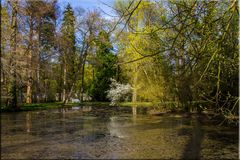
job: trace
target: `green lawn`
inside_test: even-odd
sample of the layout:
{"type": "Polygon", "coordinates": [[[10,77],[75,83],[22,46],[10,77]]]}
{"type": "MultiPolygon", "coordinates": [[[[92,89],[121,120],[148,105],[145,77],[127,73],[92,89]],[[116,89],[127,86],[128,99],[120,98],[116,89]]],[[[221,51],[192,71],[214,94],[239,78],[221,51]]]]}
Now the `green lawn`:
{"type": "MultiPolygon", "coordinates": [[[[110,102],[91,102],[73,103],[68,103],[64,105],[62,102],[53,102],[49,103],[40,103],[24,104],[20,107],[20,111],[36,110],[41,109],[42,109],[60,108],[64,106],[65,107],[79,106],[90,105],[99,106],[110,105],[110,102]]],[[[134,105],[141,106],[150,106],[154,104],[151,102],[139,102],[135,103],[129,102],[122,102],[116,105],[121,106],[136,106],[134,105]]],[[[1,107],[1,111],[12,111],[12,109],[4,107],[1,107]]]]}
{"type": "MultiPolygon", "coordinates": [[[[64,107],[81,106],[88,105],[99,106],[103,106],[110,105],[110,102],[91,102],[73,103],[68,103],[64,105],[63,104],[62,102],[52,102],[50,103],[38,103],[28,104],[24,104],[20,107],[20,111],[36,110],[41,109],[62,108],[60,107],[64,107]]],[[[121,106],[127,107],[126,106],[132,107],[133,106],[143,107],[160,106],[170,105],[174,107],[176,103],[177,102],[134,102],[136,103],[130,102],[121,102],[116,105],[121,106]]],[[[1,107],[1,111],[11,111],[11,109],[3,107],[1,107]]]]}

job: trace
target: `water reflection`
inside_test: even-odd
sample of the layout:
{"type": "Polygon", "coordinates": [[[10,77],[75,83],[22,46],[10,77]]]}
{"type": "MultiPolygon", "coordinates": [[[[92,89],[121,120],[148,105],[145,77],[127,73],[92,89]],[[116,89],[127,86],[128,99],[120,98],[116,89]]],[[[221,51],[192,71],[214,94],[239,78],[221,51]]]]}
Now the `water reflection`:
{"type": "Polygon", "coordinates": [[[236,159],[238,156],[237,130],[230,128],[226,129],[203,125],[196,119],[189,119],[178,117],[151,116],[144,114],[146,110],[136,106],[132,108],[128,107],[123,107],[78,106],[71,108],[65,108],[42,111],[37,111],[14,113],[1,113],[1,158],[16,159],[36,159],[40,158],[49,159],[74,159],[87,158],[94,159],[98,158],[105,159],[111,159],[115,158],[120,159],[125,158],[130,159],[135,158],[139,159],[143,158],[168,159],[192,158],[196,159],[225,158],[236,159]],[[224,137],[224,141],[222,141],[223,135],[232,135],[224,137]]]}
{"type": "Polygon", "coordinates": [[[132,112],[133,116],[137,116],[137,106],[132,106],[132,112]]]}
{"type": "Polygon", "coordinates": [[[26,115],[26,131],[27,133],[31,132],[31,124],[32,126],[31,119],[31,112],[27,112],[26,115]]]}
{"type": "Polygon", "coordinates": [[[133,117],[132,120],[133,118],[133,123],[136,124],[137,112],[137,106],[132,106],[132,113],[133,117]]]}
{"type": "Polygon", "coordinates": [[[201,146],[204,136],[204,132],[202,128],[202,126],[199,119],[196,119],[194,125],[194,126],[190,135],[190,138],[184,149],[183,155],[183,159],[201,159],[201,146]]]}
{"type": "Polygon", "coordinates": [[[82,109],[83,112],[90,112],[92,110],[92,106],[83,106],[82,109]]]}
{"type": "Polygon", "coordinates": [[[120,122],[118,118],[119,117],[112,117],[111,116],[110,121],[108,124],[108,129],[110,133],[110,136],[119,138],[123,138],[126,137],[126,131],[125,133],[123,129],[122,131],[123,123],[120,122]]]}
{"type": "Polygon", "coordinates": [[[66,112],[70,113],[73,112],[88,112],[92,111],[92,106],[73,106],[75,107],[67,108],[58,108],[58,112],[65,114],[66,112]]]}

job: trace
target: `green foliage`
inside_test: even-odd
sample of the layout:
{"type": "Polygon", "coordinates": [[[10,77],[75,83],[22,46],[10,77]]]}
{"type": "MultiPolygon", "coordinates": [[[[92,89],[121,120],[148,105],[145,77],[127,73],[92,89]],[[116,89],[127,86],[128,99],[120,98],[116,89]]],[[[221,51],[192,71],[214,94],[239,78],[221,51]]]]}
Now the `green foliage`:
{"type": "MultiPolygon", "coordinates": [[[[122,61],[133,61],[139,58],[150,55],[155,52],[161,49],[159,45],[156,41],[158,41],[159,35],[151,32],[156,28],[153,24],[156,20],[154,17],[158,16],[159,13],[152,8],[155,8],[154,4],[148,1],[143,1],[139,6],[133,14],[132,18],[129,23],[130,31],[122,34],[119,42],[120,52],[117,57],[122,61]],[[142,34],[136,34],[140,32],[142,34]]],[[[163,61],[162,55],[159,55],[159,57],[152,57],[144,59],[131,63],[121,65],[121,69],[125,72],[129,80],[131,85],[134,89],[133,90],[137,95],[137,101],[159,101],[164,99],[167,94],[168,90],[167,90],[163,76],[163,70],[167,68],[166,64],[161,62],[163,61]]],[[[158,11],[162,12],[162,10],[158,11]]]]}
{"type": "Polygon", "coordinates": [[[75,19],[74,12],[70,4],[68,4],[64,11],[64,16],[61,28],[60,48],[61,55],[60,56],[60,61],[62,69],[61,69],[63,77],[63,81],[62,82],[63,84],[61,84],[62,88],[66,90],[66,93],[69,93],[72,85],[75,81],[76,71],[77,60],[75,42],[76,37],[75,36],[75,19]]]}
{"type": "Polygon", "coordinates": [[[115,77],[116,73],[116,68],[115,64],[117,61],[117,57],[111,51],[112,47],[110,42],[109,40],[109,36],[105,31],[101,31],[99,34],[97,44],[97,53],[96,51],[97,64],[96,73],[94,77],[93,82],[90,89],[90,94],[95,101],[107,101],[107,90],[109,90],[111,81],[109,79],[115,77]]]}
{"type": "MultiPolygon", "coordinates": [[[[178,102],[179,106],[187,111],[199,110],[200,105],[192,105],[192,101],[200,100],[207,101],[204,105],[220,113],[230,112],[238,115],[237,107],[238,101],[238,74],[238,27],[238,14],[237,1],[228,2],[220,1],[187,1],[170,1],[161,2],[142,1],[138,7],[134,9],[131,17],[125,15],[124,19],[127,24],[127,30],[121,34],[118,44],[119,50],[118,58],[123,62],[121,68],[128,76],[132,86],[134,87],[138,101],[158,101],[173,101],[178,102]]],[[[132,3],[117,1],[115,5],[118,9],[117,13],[121,15],[127,10],[128,6],[130,11],[136,6],[137,2],[132,3]]]]}
{"type": "Polygon", "coordinates": [[[2,20],[1,28],[4,35],[1,40],[2,61],[3,87],[5,97],[14,97],[13,72],[15,68],[19,91],[23,96],[26,91],[27,81],[33,79],[33,95],[42,97],[46,101],[54,101],[57,94],[72,93],[71,97],[78,97],[87,93],[96,101],[107,101],[106,95],[112,78],[123,84],[129,83],[132,87],[132,101],[138,103],[139,101],[160,102],[167,108],[201,111],[203,107],[228,116],[237,115],[239,110],[238,105],[239,101],[238,90],[239,55],[238,51],[239,47],[239,10],[237,1],[209,1],[205,0],[179,1],[170,0],[164,1],[133,1],[129,0],[125,1],[115,0],[116,12],[119,16],[119,20],[111,22],[103,19],[98,11],[82,13],[75,18],[74,11],[69,4],[65,8],[59,34],[56,24],[56,1],[21,1],[16,8],[18,12],[17,21],[19,25],[15,43],[13,29],[17,28],[10,22],[14,16],[11,5],[4,5],[1,11],[2,20]],[[33,23],[31,36],[28,22],[31,17],[33,23]],[[113,44],[117,46],[118,53],[113,52],[113,44]],[[17,52],[11,49],[14,43],[17,47],[17,52]],[[204,101],[204,103],[192,103],[195,101],[204,101]],[[32,75],[27,75],[30,68],[32,75]],[[172,102],[169,106],[164,102],[172,102]],[[30,48],[32,55],[28,54],[30,48]],[[12,63],[16,60],[16,64],[12,63]]]}

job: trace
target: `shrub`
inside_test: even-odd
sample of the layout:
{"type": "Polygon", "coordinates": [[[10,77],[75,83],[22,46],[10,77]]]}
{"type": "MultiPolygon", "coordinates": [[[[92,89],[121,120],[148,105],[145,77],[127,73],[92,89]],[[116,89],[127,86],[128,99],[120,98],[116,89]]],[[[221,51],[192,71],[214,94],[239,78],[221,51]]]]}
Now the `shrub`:
{"type": "Polygon", "coordinates": [[[116,103],[121,101],[125,101],[130,98],[131,94],[131,92],[132,88],[130,84],[123,84],[119,83],[114,79],[110,78],[111,82],[110,88],[107,92],[107,99],[108,97],[111,101],[111,105],[115,105],[116,103]]]}

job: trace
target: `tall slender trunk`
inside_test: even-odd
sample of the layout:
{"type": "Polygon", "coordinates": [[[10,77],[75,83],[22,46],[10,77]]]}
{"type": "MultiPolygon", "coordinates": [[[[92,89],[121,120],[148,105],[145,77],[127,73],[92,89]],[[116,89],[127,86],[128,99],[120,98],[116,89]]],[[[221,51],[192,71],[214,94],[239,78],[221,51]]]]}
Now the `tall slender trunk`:
{"type": "MultiPolygon", "coordinates": [[[[135,76],[134,79],[134,86],[133,91],[132,102],[136,102],[137,100],[137,84],[136,86],[137,82],[137,76],[135,76]]],[[[135,120],[137,113],[137,108],[135,104],[134,106],[132,106],[133,119],[135,120]]]]}
{"type": "Polygon", "coordinates": [[[62,100],[64,103],[66,100],[66,86],[67,88],[66,83],[66,77],[67,79],[66,75],[67,73],[66,62],[64,62],[63,69],[63,87],[62,100]]]}
{"type": "Polygon", "coordinates": [[[75,83],[72,84],[74,85],[72,85],[70,90],[66,96],[66,99],[64,100],[64,104],[68,103],[69,100],[72,94],[74,86],[75,86],[75,83]]]}
{"type": "Polygon", "coordinates": [[[38,104],[41,100],[41,96],[40,83],[40,60],[38,59],[40,59],[38,56],[37,69],[37,74],[36,72],[37,80],[36,86],[37,90],[36,97],[38,104]]]}
{"type": "Polygon", "coordinates": [[[27,90],[27,96],[26,103],[30,104],[31,102],[32,104],[32,72],[30,68],[28,74],[27,90]]]}
{"type": "MultiPolygon", "coordinates": [[[[85,51],[83,49],[82,52],[84,53],[82,59],[82,63],[80,67],[82,70],[82,77],[81,82],[82,80],[80,95],[80,102],[83,102],[83,98],[84,88],[84,78],[85,74],[84,76],[85,66],[86,58],[88,54],[89,44],[87,43],[85,51]]],[[[91,30],[90,33],[91,35],[91,30]]]]}
{"type": "Polygon", "coordinates": [[[63,68],[64,68],[62,64],[61,62],[59,67],[60,67],[59,84],[60,83],[58,90],[58,94],[59,92],[58,97],[58,101],[61,101],[62,103],[63,99],[62,100],[63,96],[63,87],[64,89],[63,84],[63,68]]]}
{"type": "Polygon", "coordinates": [[[42,98],[41,97],[40,81],[40,67],[41,67],[40,65],[41,61],[40,57],[41,53],[41,48],[40,50],[41,46],[41,39],[40,37],[41,33],[40,28],[42,27],[41,18],[38,18],[38,24],[39,22],[38,31],[38,48],[37,63],[37,69],[36,76],[37,80],[36,87],[37,88],[36,99],[38,103],[40,102],[42,98]]]}
{"type": "Polygon", "coordinates": [[[11,93],[12,99],[10,105],[11,103],[11,108],[12,106],[15,110],[17,107],[17,82],[16,65],[16,58],[17,40],[17,1],[13,1],[12,4],[12,18],[11,27],[12,31],[11,38],[11,49],[12,55],[11,62],[12,70],[13,78],[11,82],[11,93]]]}
{"type": "Polygon", "coordinates": [[[32,74],[32,62],[33,46],[33,23],[32,14],[30,17],[30,24],[29,28],[30,26],[29,37],[29,48],[28,61],[29,59],[28,64],[28,74],[27,89],[27,96],[26,103],[32,103],[32,83],[33,79],[32,74]]]}
{"type": "Polygon", "coordinates": [[[82,78],[81,82],[82,80],[81,89],[81,97],[80,102],[83,102],[83,98],[84,88],[84,78],[85,64],[85,59],[82,65],[82,78]]]}
{"type": "Polygon", "coordinates": [[[133,91],[132,102],[137,102],[137,90],[134,86],[133,91]]]}
{"type": "Polygon", "coordinates": [[[135,67],[135,71],[136,75],[134,76],[133,85],[133,89],[132,102],[136,102],[137,100],[137,80],[138,76],[137,69],[136,68],[138,67],[135,67]]]}

